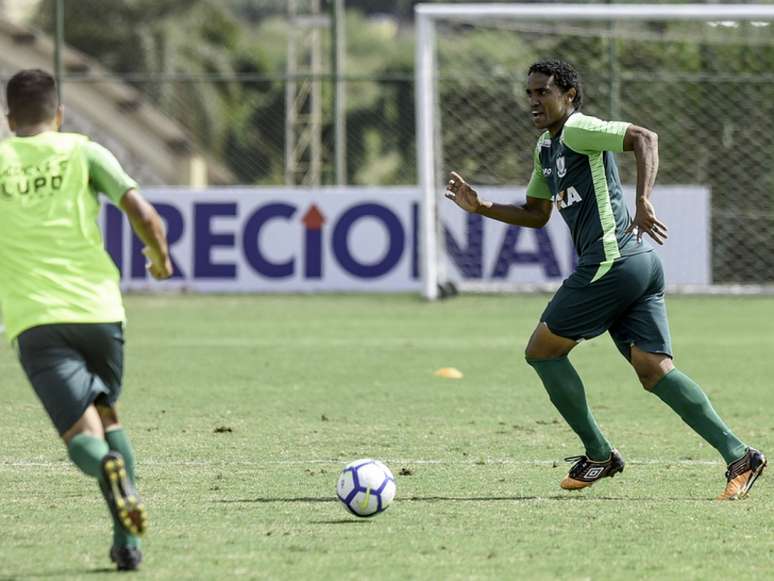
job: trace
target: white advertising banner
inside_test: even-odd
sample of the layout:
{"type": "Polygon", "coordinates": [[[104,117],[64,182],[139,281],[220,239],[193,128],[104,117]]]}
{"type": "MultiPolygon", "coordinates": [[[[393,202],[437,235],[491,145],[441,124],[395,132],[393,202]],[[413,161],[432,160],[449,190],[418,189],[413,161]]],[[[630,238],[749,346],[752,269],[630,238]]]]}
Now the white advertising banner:
{"type": "MultiPolygon", "coordinates": [[[[211,188],[201,191],[176,188],[150,189],[143,191],[166,222],[175,278],[159,283],[147,276],[141,243],[131,233],[126,219],[116,207],[106,206],[102,217],[106,246],[122,273],[122,287],[127,290],[176,289],[204,292],[420,291],[421,192],[415,187],[362,188],[361,187],[305,189],[297,188],[211,188]]],[[[440,207],[450,275],[453,280],[511,283],[558,283],[572,271],[574,260],[567,228],[557,214],[543,230],[512,227],[463,212],[444,199],[440,207]]],[[[709,284],[709,193],[705,187],[659,187],[653,197],[659,217],[670,227],[670,241],[658,251],[663,255],[669,284],[709,284]]],[[[483,192],[493,199],[505,202],[523,199],[523,188],[500,188],[483,192]]]]}
{"type": "Polygon", "coordinates": [[[297,188],[212,188],[200,191],[172,188],[144,190],[144,194],[154,205],[165,221],[175,272],[173,279],[158,283],[146,274],[140,242],[130,233],[127,221],[115,207],[107,208],[104,218],[106,246],[122,272],[122,285],[126,290],[171,289],[177,288],[200,292],[412,291],[419,289],[418,225],[420,204],[417,188],[323,188],[313,191],[297,188]]]}

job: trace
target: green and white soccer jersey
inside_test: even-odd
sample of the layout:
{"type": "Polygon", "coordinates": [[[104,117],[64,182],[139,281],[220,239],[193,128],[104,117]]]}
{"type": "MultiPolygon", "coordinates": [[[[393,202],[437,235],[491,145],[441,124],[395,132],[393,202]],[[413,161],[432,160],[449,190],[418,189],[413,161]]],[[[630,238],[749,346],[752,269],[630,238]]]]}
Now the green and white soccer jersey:
{"type": "Polygon", "coordinates": [[[651,251],[652,247],[646,242],[637,242],[635,234],[625,232],[631,223],[631,217],[625,205],[618,171],[613,153],[623,151],[623,139],[629,123],[609,122],[575,112],[566,122],[561,134],[553,139],[548,131],[539,138],[535,151],[533,172],[527,191],[527,196],[553,200],[570,230],[572,240],[579,258],[579,266],[598,265],[592,281],[598,280],[607,273],[617,258],[651,251]]]}
{"type": "Polygon", "coordinates": [[[49,323],[102,323],[123,321],[125,317],[119,286],[119,273],[103,246],[102,236],[97,223],[99,208],[98,192],[104,193],[115,202],[137,184],[124,173],[114,156],[102,147],[77,134],[45,132],[31,137],[12,137],[0,143],[0,303],[9,340],[28,328],[49,323]]]}

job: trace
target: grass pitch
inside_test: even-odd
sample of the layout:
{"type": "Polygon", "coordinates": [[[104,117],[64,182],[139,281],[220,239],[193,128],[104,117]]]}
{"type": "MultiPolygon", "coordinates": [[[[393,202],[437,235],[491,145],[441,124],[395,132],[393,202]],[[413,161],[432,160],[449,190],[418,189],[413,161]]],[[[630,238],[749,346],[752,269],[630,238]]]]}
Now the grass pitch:
{"type": "MultiPolygon", "coordinates": [[[[568,466],[561,459],[582,449],[552,407],[535,373],[523,362],[522,349],[548,297],[466,297],[430,305],[410,296],[242,296],[238,297],[136,296],[128,298],[127,369],[121,416],[136,447],[140,482],[151,520],[141,579],[711,579],[774,578],[774,469],[763,476],[746,502],[713,503],[724,484],[722,459],[656,398],[643,391],[607,336],[578,346],[573,356],[600,425],[628,461],[624,473],[576,494],[557,487],[568,466]],[[365,521],[348,515],[334,498],[338,469],[349,460],[368,456],[384,460],[397,475],[398,499],[385,514],[365,521]],[[434,378],[432,371],[449,365],[464,371],[464,380],[434,378]]],[[[1,345],[0,358],[0,579],[58,578],[109,579],[109,520],[95,484],[73,469],[7,344],[1,345]]],[[[774,298],[673,298],[669,302],[677,365],[704,386],[720,413],[743,439],[774,456],[774,390],[772,386],[774,298]]]]}

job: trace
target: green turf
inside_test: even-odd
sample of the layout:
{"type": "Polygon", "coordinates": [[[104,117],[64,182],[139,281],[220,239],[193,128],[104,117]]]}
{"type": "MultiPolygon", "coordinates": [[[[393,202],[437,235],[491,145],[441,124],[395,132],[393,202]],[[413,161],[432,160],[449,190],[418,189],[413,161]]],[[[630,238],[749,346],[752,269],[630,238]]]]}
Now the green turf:
{"type": "MultiPolygon", "coordinates": [[[[548,297],[465,297],[430,305],[410,296],[128,297],[127,372],[122,417],[137,448],[140,483],[151,517],[144,570],[136,579],[721,579],[774,577],[774,472],[762,478],[747,501],[721,504],[710,500],[722,490],[724,468],[718,455],[689,431],[661,401],[643,391],[607,336],[581,345],[573,355],[600,425],[629,462],[623,474],[580,493],[564,493],[557,485],[567,468],[561,458],[581,452],[520,353],[548,297]],[[365,455],[384,459],[397,475],[398,500],[386,513],[368,521],[349,516],[334,498],[336,476],[343,463],[365,455]],[[431,372],[449,365],[464,371],[463,380],[436,379],[431,372]]],[[[11,349],[3,344],[0,359],[0,579],[55,578],[101,579],[110,540],[108,519],[95,485],[67,464],[65,451],[22,375],[11,349]]],[[[772,381],[774,298],[671,298],[670,311],[677,365],[704,386],[720,413],[743,439],[774,454],[774,391],[772,381]]]]}

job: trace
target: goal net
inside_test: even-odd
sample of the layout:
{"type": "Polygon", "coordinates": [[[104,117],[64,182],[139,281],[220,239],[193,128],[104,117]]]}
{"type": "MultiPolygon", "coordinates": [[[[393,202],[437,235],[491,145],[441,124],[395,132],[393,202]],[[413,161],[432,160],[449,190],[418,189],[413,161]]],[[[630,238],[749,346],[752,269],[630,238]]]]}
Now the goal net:
{"type": "MultiPolygon", "coordinates": [[[[460,290],[503,291],[557,286],[573,269],[576,260],[566,227],[556,212],[545,229],[535,230],[510,226],[467,214],[442,197],[450,170],[458,171],[487,198],[504,203],[522,203],[532,167],[532,155],[539,132],[532,125],[525,93],[526,71],[532,63],[547,57],[571,61],[581,73],[584,92],[583,113],[607,119],[630,121],[659,133],[660,167],[653,199],[658,216],[670,227],[670,240],[660,249],[670,287],[691,291],[770,292],[774,286],[774,5],[426,4],[417,6],[416,92],[418,168],[424,199],[423,241],[424,295],[433,300],[451,282],[460,290]]],[[[631,211],[636,177],[633,154],[622,153],[617,158],[631,211]]]]}

